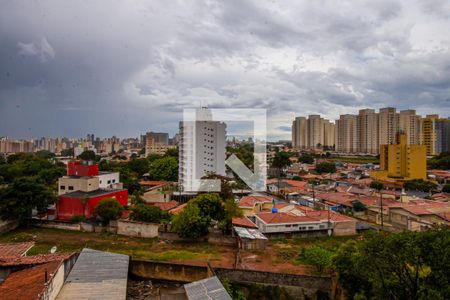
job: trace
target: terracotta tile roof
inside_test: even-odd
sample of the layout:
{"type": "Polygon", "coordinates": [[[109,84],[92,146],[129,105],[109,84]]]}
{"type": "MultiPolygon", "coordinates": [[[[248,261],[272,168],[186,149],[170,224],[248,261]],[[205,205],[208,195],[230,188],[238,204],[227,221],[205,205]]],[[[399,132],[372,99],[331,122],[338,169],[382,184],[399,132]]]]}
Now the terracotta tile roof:
{"type": "Polygon", "coordinates": [[[293,223],[312,222],[317,221],[317,219],[306,216],[298,216],[293,214],[281,212],[275,213],[266,212],[262,212],[262,213],[257,214],[257,217],[264,221],[267,224],[286,224],[293,223]]]}
{"type": "Polygon", "coordinates": [[[273,198],[272,197],[264,196],[245,196],[240,199],[239,204],[240,207],[249,207],[253,208],[254,207],[256,203],[271,203],[273,202],[273,198]]]}
{"type": "Polygon", "coordinates": [[[65,260],[71,257],[75,253],[60,253],[56,254],[40,254],[31,256],[19,257],[6,257],[0,258],[0,266],[10,266],[29,265],[33,265],[45,263],[53,261],[60,261],[65,260]]]}
{"type": "Polygon", "coordinates": [[[45,274],[47,271],[47,280],[50,281],[56,273],[61,264],[61,261],[54,261],[11,273],[0,286],[0,291],[1,299],[5,300],[34,299],[41,299],[45,291],[45,274]]]}
{"type": "Polygon", "coordinates": [[[246,217],[233,217],[232,220],[232,225],[235,226],[243,227],[248,228],[258,228],[251,220],[246,217]]]}
{"type": "Polygon", "coordinates": [[[173,201],[165,202],[157,202],[149,203],[149,205],[157,206],[158,207],[162,210],[164,211],[168,211],[177,207],[180,204],[176,201],[172,200],[173,201]]]}
{"type": "Polygon", "coordinates": [[[322,221],[327,221],[329,216],[331,221],[334,222],[340,222],[355,221],[353,218],[337,213],[333,211],[328,212],[327,210],[318,210],[320,211],[315,211],[307,212],[307,216],[315,218],[322,221]]]}
{"type": "Polygon", "coordinates": [[[178,215],[179,214],[183,211],[187,204],[188,203],[185,203],[181,205],[169,210],[169,213],[174,215],[178,215]]]}
{"type": "Polygon", "coordinates": [[[297,215],[287,212],[270,213],[268,212],[259,213],[257,216],[261,219],[267,224],[287,224],[292,223],[315,222],[324,222],[328,221],[328,216],[330,217],[330,221],[334,223],[337,222],[343,222],[356,221],[350,217],[332,211],[328,212],[327,210],[321,210],[319,211],[310,211],[306,212],[306,215],[297,215]]]}
{"type": "Polygon", "coordinates": [[[6,257],[17,257],[24,256],[27,252],[29,249],[33,247],[35,243],[33,242],[25,242],[23,243],[16,243],[4,244],[0,244],[0,259],[6,257]]]}

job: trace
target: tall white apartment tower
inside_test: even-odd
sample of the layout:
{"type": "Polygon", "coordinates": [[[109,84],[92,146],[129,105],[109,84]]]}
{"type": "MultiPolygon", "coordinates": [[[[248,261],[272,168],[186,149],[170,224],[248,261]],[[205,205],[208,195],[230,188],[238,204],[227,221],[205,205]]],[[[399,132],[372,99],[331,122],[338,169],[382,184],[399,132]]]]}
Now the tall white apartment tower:
{"type": "Polygon", "coordinates": [[[225,170],[226,132],[226,124],[218,121],[212,121],[211,111],[206,108],[196,110],[196,121],[184,121],[180,122],[179,129],[180,138],[179,147],[179,183],[182,190],[187,192],[199,190],[199,180],[203,177],[209,174],[226,175],[225,170]]]}

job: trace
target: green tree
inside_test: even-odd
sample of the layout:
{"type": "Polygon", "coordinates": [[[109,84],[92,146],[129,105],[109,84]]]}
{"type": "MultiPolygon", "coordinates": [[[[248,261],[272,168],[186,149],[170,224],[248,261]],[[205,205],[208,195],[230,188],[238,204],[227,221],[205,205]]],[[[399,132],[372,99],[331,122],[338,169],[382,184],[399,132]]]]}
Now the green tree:
{"type": "Polygon", "coordinates": [[[442,152],[437,156],[433,158],[428,161],[428,166],[429,164],[430,168],[435,169],[449,170],[450,168],[450,152],[442,152]]]}
{"type": "Polygon", "coordinates": [[[327,173],[334,173],[336,172],[336,168],[335,163],[331,162],[321,162],[316,165],[315,170],[318,174],[327,173]]]}
{"type": "Polygon", "coordinates": [[[0,189],[0,213],[4,219],[17,219],[21,222],[25,221],[27,218],[31,217],[31,213],[34,208],[40,213],[42,213],[46,211],[49,204],[53,204],[56,200],[56,196],[54,192],[34,177],[21,177],[14,180],[12,184],[8,185],[6,188],[0,189]]]}
{"type": "Polygon", "coordinates": [[[446,299],[450,292],[450,288],[448,284],[450,277],[450,258],[447,253],[450,246],[450,232],[448,228],[442,227],[423,232],[414,232],[406,231],[396,234],[370,232],[361,242],[351,241],[341,246],[333,260],[334,267],[338,273],[339,284],[344,288],[348,299],[446,299]]]}
{"type": "Polygon", "coordinates": [[[374,189],[378,191],[381,191],[384,187],[384,186],[381,182],[377,181],[372,181],[370,184],[370,188],[374,189]]]}
{"type": "Polygon", "coordinates": [[[224,215],[222,219],[221,221],[220,219],[219,225],[223,232],[228,233],[231,231],[232,227],[232,218],[235,217],[242,217],[243,215],[242,209],[241,209],[235,201],[231,198],[224,201],[223,205],[224,209],[224,215]]]}
{"type": "Polygon", "coordinates": [[[174,148],[168,149],[164,155],[165,156],[167,157],[168,156],[176,158],[178,161],[179,151],[178,147],[176,148],[174,148]]]}
{"type": "Polygon", "coordinates": [[[429,192],[433,191],[437,189],[437,185],[435,183],[421,179],[415,179],[405,182],[403,187],[407,190],[412,190],[425,192],[429,192]]]}
{"type": "Polygon", "coordinates": [[[134,172],[140,177],[149,171],[149,163],[147,159],[143,158],[141,159],[133,159],[129,162],[128,163],[127,167],[132,171],[134,172]]]}
{"type": "Polygon", "coordinates": [[[306,164],[313,164],[314,162],[314,158],[308,153],[302,153],[300,157],[299,156],[299,161],[306,164]]]}
{"type": "Polygon", "coordinates": [[[326,249],[319,246],[314,246],[304,250],[304,251],[301,255],[300,259],[303,261],[316,267],[317,271],[320,273],[324,272],[325,270],[331,266],[332,258],[332,252],[326,249]]]}
{"type": "Polygon", "coordinates": [[[140,192],[142,188],[140,184],[136,173],[132,172],[132,171],[125,167],[120,167],[122,168],[116,168],[113,170],[120,172],[120,180],[123,184],[124,188],[128,188],[129,194],[133,194],[136,192],[140,192]]]}
{"type": "Polygon", "coordinates": [[[167,156],[153,161],[150,163],[149,174],[151,179],[155,180],[174,181],[178,181],[178,163],[176,158],[171,156],[167,156]]]}
{"type": "Polygon", "coordinates": [[[272,162],[272,167],[280,169],[282,169],[291,165],[289,158],[290,157],[288,153],[281,151],[280,151],[275,154],[275,155],[272,162]]]}
{"type": "Polygon", "coordinates": [[[208,193],[204,194],[201,194],[190,201],[190,204],[195,205],[200,208],[200,213],[206,218],[218,221],[222,220],[224,218],[225,212],[222,202],[222,200],[218,194],[214,193],[208,193]]]}
{"type": "Polygon", "coordinates": [[[446,193],[450,193],[450,184],[445,184],[442,189],[442,192],[446,193]]]}
{"type": "Polygon", "coordinates": [[[74,156],[74,148],[68,148],[70,149],[65,149],[61,150],[61,156],[65,156],[72,157],[74,156]]]}
{"type": "Polygon", "coordinates": [[[171,217],[167,214],[167,212],[162,211],[159,207],[155,206],[142,204],[137,205],[131,209],[130,218],[132,220],[151,223],[160,223],[164,220],[169,220],[167,219],[171,217]]]}
{"type": "Polygon", "coordinates": [[[50,159],[55,157],[55,154],[47,150],[40,150],[36,152],[35,155],[44,159],[50,159]]]}
{"type": "Polygon", "coordinates": [[[207,234],[210,221],[209,218],[204,216],[201,212],[200,208],[194,204],[189,203],[182,212],[174,217],[172,223],[172,231],[176,233],[181,237],[190,238],[198,238],[207,234]]]}
{"type": "Polygon", "coordinates": [[[94,151],[90,150],[84,150],[78,157],[79,159],[89,161],[95,161],[96,159],[96,155],[94,151]]]}
{"type": "Polygon", "coordinates": [[[101,200],[99,204],[98,203],[94,210],[95,214],[99,216],[104,224],[108,224],[110,220],[117,220],[121,215],[124,209],[124,208],[116,199],[112,198],[106,198],[102,200],[101,200]]]}

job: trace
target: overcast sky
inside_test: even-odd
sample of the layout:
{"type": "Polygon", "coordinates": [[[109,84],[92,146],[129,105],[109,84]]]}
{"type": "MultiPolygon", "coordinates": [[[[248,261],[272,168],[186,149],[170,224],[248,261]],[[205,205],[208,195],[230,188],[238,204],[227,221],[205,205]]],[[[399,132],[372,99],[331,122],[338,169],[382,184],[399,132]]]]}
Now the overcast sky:
{"type": "Polygon", "coordinates": [[[176,133],[183,108],[206,106],[213,108],[264,108],[268,110],[269,134],[273,139],[289,139],[292,119],[296,116],[318,113],[333,120],[343,113],[356,113],[360,108],[394,106],[400,109],[413,108],[421,114],[436,113],[446,117],[450,115],[450,1],[429,0],[425,1],[334,1],[246,1],[242,0],[206,1],[7,1],[0,0],[0,136],[23,137],[58,136],[80,137],[92,132],[99,136],[136,136],[148,130],[176,133]]]}

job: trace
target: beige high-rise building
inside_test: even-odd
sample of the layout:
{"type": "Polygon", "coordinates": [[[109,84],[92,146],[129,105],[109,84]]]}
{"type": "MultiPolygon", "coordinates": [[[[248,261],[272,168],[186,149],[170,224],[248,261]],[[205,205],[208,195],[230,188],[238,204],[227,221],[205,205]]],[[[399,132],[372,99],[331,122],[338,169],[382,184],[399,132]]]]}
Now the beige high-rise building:
{"type": "Polygon", "coordinates": [[[379,117],[374,109],[364,109],[359,111],[357,124],[358,152],[370,154],[379,154],[379,136],[378,132],[379,124],[379,117]]]}
{"type": "Polygon", "coordinates": [[[298,117],[293,121],[292,126],[292,147],[300,149],[313,149],[325,146],[329,147],[333,147],[335,143],[335,125],[328,120],[324,119],[319,115],[310,115],[308,118],[304,117],[298,117]]]}
{"type": "Polygon", "coordinates": [[[358,152],[358,129],[357,131],[358,115],[345,114],[340,116],[340,119],[336,121],[336,131],[337,135],[336,142],[336,149],[338,152],[349,153],[354,153],[358,152]]]}
{"type": "Polygon", "coordinates": [[[309,147],[312,148],[318,148],[324,145],[324,119],[319,116],[321,115],[310,115],[308,119],[308,133],[309,147]]]}
{"type": "Polygon", "coordinates": [[[336,127],[334,123],[330,122],[330,121],[325,119],[324,122],[324,146],[330,147],[334,147],[335,145],[335,134],[336,130],[335,127],[336,127]]]}
{"type": "Polygon", "coordinates": [[[292,146],[295,148],[301,149],[305,149],[308,147],[307,122],[307,118],[305,117],[296,117],[292,125],[292,146]]]}
{"type": "Polygon", "coordinates": [[[379,144],[381,145],[396,144],[396,140],[399,129],[399,115],[396,111],[396,108],[390,107],[385,108],[381,108],[379,112],[379,128],[378,132],[379,136],[379,144]]]}
{"type": "Polygon", "coordinates": [[[417,115],[415,110],[409,109],[400,111],[399,118],[399,130],[403,132],[407,136],[407,145],[415,145],[420,143],[420,124],[421,116],[417,115]]]}

